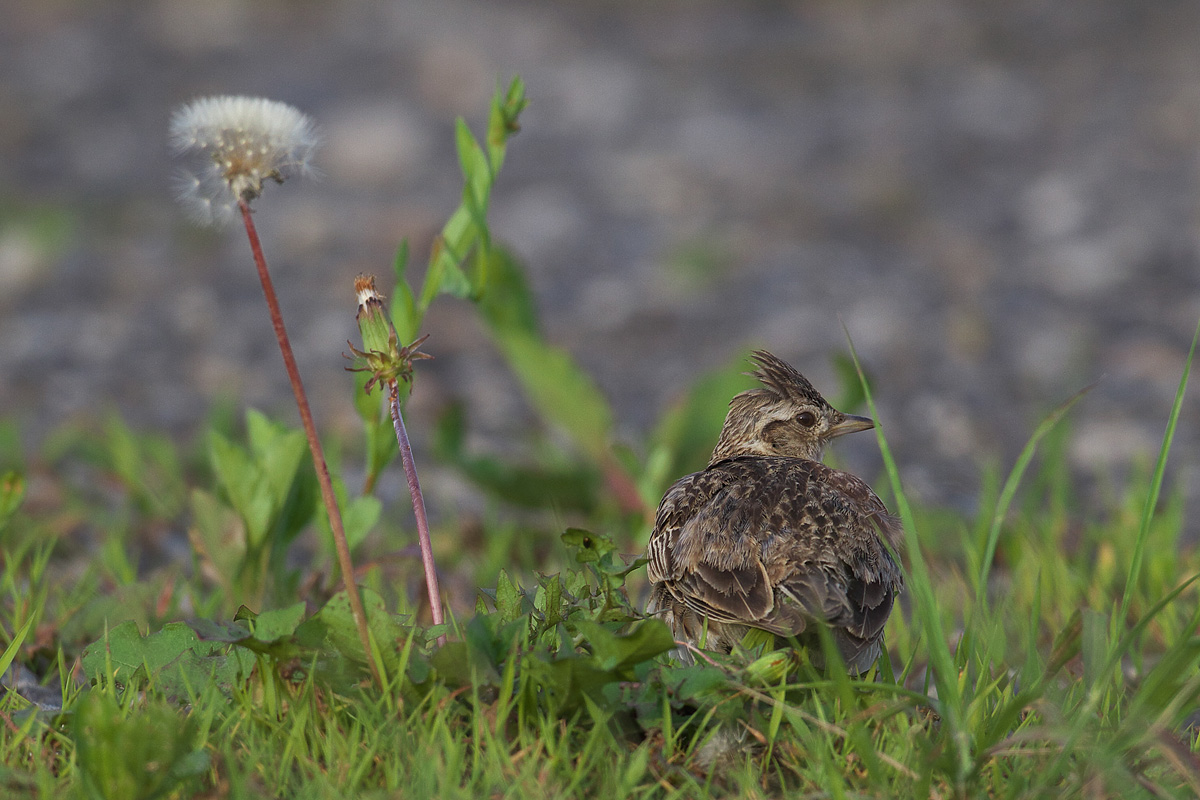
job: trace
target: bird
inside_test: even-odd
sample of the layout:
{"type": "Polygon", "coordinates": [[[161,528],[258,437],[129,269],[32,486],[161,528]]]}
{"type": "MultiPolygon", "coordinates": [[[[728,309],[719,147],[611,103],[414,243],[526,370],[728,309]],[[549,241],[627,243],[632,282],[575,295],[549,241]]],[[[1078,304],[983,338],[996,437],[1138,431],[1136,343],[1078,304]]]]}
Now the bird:
{"type": "Polygon", "coordinates": [[[827,663],[821,650],[819,625],[826,627],[849,673],[856,676],[870,669],[881,653],[884,627],[904,582],[897,560],[903,528],[864,480],[820,462],[826,445],[835,437],[875,427],[870,418],[843,413],[832,407],[799,371],[767,351],[752,352],[753,374],[763,385],[734,396],[707,468],[675,481],[659,503],[647,549],[647,570],[651,588],[646,613],[666,621],[680,647],[674,651],[681,662],[692,663],[691,648],[729,653],[752,628],[776,635],[776,643],[794,642],[804,649],[819,670],[827,663]]]}

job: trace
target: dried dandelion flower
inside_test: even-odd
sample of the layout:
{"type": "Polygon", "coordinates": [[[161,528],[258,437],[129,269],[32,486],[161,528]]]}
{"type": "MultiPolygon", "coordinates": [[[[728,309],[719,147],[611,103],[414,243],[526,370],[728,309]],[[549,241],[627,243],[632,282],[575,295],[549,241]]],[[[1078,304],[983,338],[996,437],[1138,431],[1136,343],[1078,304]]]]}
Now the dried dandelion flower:
{"type": "Polygon", "coordinates": [[[229,219],[238,202],[250,202],[262,193],[263,183],[269,179],[281,183],[292,174],[312,173],[310,159],[319,139],[311,119],[289,105],[261,98],[219,96],[199,99],[178,109],[170,121],[170,138],[173,149],[180,154],[198,151],[208,161],[198,172],[186,174],[181,180],[179,199],[192,217],[202,224],[219,224],[229,219]]]}

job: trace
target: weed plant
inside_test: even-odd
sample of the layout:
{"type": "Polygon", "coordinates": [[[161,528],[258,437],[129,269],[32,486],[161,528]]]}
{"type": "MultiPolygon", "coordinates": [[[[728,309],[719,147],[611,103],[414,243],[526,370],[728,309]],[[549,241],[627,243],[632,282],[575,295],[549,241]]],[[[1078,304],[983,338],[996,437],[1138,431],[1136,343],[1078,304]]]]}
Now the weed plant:
{"type": "MultiPolygon", "coordinates": [[[[907,593],[887,632],[888,652],[863,680],[813,669],[796,652],[751,650],[677,665],[666,626],[639,614],[644,580],[640,552],[655,503],[670,480],[704,464],[731,395],[746,385],[737,364],[702,378],[637,449],[616,442],[611,408],[584,370],[543,336],[522,265],[493,242],[486,223],[488,200],[525,100],[519,79],[496,94],[482,145],[462,122],[455,132],[464,179],[463,200],[437,239],[420,289],[407,280],[408,247],[400,246],[391,279],[391,321],[401,343],[415,340],[435,298],[447,293],[473,303],[488,335],[547,424],[565,434],[566,448],[538,447],[526,462],[467,448],[470,408],[448,408],[433,430],[434,454],[490,499],[482,521],[448,515],[430,534],[443,577],[446,622],[434,625],[418,561],[402,554],[413,537],[373,494],[397,451],[385,398],[364,393],[370,371],[351,378],[363,426],[364,489],[348,488],[334,458],[333,481],[359,580],[379,682],[373,682],[347,591],[330,581],[335,562],[330,530],[318,521],[318,488],[301,430],[251,410],[239,426],[218,415],[197,444],[184,447],[111,418],[97,430],[64,429],[36,456],[0,475],[0,672],[0,794],[7,797],[125,798],[926,797],[947,798],[1194,797],[1200,794],[1196,725],[1200,688],[1196,551],[1184,541],[1182,496],[1163,484],[1196,343],[1187,357],[1156,465],[1136,475],[1107,508],[1093,509],[1076,497],[1064,465],[1073,397],[1038,425],[1012,470],[987,474],[976,519],[910,505],[888,447],[886,418],[877,430],[892,504],[906,526],[907,593]]],[[[845,398],[860,398],[874,414],[873,393],[852,351],[840,364],[845,398]]]]}

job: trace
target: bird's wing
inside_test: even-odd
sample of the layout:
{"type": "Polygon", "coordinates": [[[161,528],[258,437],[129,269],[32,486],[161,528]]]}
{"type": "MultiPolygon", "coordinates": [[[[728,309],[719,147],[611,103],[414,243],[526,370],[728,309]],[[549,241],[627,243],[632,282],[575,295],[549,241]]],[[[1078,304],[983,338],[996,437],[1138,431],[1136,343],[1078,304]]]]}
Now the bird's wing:
{"type": "Polygon", "coordinates": [[[849,636],[849,642],[843,637],[843,652],[879,638],[891,611],[895,595],[902,588],[902,574],[892,554],[898,550],[903,533],[899,523],[864,481],[848,473],[839,471],[818,462],[788,459],[786,484],[791,488],[777,512],[787,522],[791,541],[770,541],[764,549],[764,561],[777,567],[773,574],[778,592],[786,598],[781,605],[793,603],[849,636]]]}
{"type": "Polygon", "coordinates": [[[649,548],[650,578],[697,613],[717,621],[747,624],[780,634],[797,636],[814,619],[848,629],[855,637],[872,638],[883,626],[900,583],[899,570],[876,534],[892,539],[898,527],[863,481],[813,461],[787,458],[742,457],[722,461],[675,484],[661,502],[649,548]]]}
{"type": "Polygon", "coordinates": [[[710,469],[684,477],[668,490],[657,511],[655,526],[648,547],[648,574],[651,582],[663,584],[670,593],[694,611],[712,620],[743,623],[765,618],[774,606],[772,587],[764,565],[753,547],[745,547],[745,537],[735,532],[749,516],[742,500],[747,488],[724,471],[710,469]]]}

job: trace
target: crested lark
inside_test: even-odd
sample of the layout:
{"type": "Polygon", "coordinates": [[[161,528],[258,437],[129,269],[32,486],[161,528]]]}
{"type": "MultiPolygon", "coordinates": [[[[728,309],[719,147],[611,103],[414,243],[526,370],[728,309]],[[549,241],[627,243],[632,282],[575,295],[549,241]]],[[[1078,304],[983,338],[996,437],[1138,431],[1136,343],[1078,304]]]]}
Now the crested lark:
{"type": "Polygon", "coordinates": [[[764,385],[734,397],[707,469],[676,481],[661,501],[648,547],[648,575],[653,588],[646,611],[667,621],[677,640],[728,653],[751,627],[800,641],[816,665],[823,664],[816,625],[826,625],[851,673],[865,672],[880,655],[883,629],[902,584],[901,572],[883,540],[897,551],[902,537],[900,525],[866,483],[855,476],[819,463],[825,446],[835,436],[873,428],[873,420],[836,411],[798,371],[766,351],[753,353],[758,369],[754,374],[764,385]]]}

